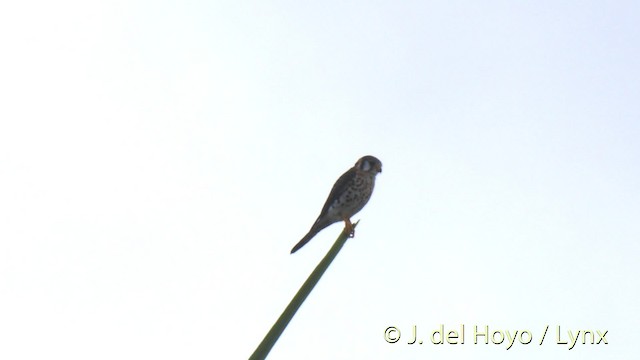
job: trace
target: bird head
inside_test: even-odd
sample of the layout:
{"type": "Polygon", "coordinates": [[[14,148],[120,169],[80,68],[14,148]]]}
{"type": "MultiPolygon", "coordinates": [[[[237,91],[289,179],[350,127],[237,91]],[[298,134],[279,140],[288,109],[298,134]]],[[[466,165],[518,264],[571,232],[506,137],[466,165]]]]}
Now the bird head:
{"type": "Polygon", "coordinates": [[[380,160],[373,156],[368,155],[359,159],[356,163],[355,168],[361,171],[369,173],[373,175],[377,175],[377,174],[382,172],[382,164],[380,160]]]}

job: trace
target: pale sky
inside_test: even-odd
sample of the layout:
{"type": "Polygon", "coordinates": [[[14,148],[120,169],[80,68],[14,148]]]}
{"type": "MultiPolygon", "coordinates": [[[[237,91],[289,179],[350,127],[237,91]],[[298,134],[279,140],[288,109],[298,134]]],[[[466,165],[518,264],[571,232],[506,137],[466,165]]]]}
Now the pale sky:
{"type": "Polygon", "coordinates": [[[340,223],[325,229],[295,255],[288,253],[314,222],[335,180],[363,155],[374,155],[384,163],[370,203],[352,219],[362,222],[273,348],[269,359],[628,359],[636,357],[640,318],[640,191],[640,6],[637,2],[555,1],[378,1],[324,2],[276,1],[25,1],[0,6],[0,359],[247,359],[342,230],[340,223]],[[531,344],[474,344],[474,327],[531,334],[531,344]],[[432,345],[430,334],[442,324],[448,332],[465,326],[465,344],[432,345]],[[605,333],[608,344],[560,345],[579,330],[605,333]],[[384,331],[393,325],[401,331],[400,341],[385,342],[384,331]],[[422,344],[408,345],[414,324],[422,344]]]}

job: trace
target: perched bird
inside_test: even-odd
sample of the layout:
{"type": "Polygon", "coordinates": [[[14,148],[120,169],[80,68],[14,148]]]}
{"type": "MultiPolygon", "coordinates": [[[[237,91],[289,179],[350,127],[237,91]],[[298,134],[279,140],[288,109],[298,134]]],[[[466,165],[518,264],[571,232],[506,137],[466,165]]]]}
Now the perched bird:
{"type": "Polygon", "coordinates": [[[346,172],[336,181],[318,217],[307,234],[295,245],[291,251],[292,254],[298,250],[313,238],[320,231],[332,224],[341,221],[345,221],[345,227],[348,232],[350,237],[354,237],[354,230],[350,218],[362,209],[370,199],[374,186],[376,175],[382,171],[382,163],[376,157],[368,155],[359,159],[353,167],[346,172]]]}

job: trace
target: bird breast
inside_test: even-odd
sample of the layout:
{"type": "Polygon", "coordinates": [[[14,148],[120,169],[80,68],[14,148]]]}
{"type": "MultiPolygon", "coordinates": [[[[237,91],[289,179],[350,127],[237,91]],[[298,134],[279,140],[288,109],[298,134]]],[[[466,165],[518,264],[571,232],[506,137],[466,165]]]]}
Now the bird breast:
{"type": "Polygon", "coordinates": [[[367,176],[367,174],[359,174],[353,178],[343,193],[338,196],[328,210],[328,215],[338,221],[345,218],[349,218],[361,210],[366,204],[370,198],[374,187],[375,176],[367,176]]]}

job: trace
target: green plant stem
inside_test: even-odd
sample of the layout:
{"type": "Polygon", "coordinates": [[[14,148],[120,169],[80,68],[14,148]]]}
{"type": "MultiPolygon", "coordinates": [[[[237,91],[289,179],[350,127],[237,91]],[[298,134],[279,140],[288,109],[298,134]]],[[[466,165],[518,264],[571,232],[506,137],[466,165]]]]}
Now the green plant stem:
{"type": "MultiPolygon", "coordinates": [[[[268,354],[284,330],[304,301],[310,293],[339,252],[349,237],[349,234],[343,231],[337,239],[331,248],[307,279],[296,294],[273,326],[248,360],[265,359],[268,354]]],[[[358,221],[352,225],[355,230],[358,221]]]]}

